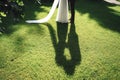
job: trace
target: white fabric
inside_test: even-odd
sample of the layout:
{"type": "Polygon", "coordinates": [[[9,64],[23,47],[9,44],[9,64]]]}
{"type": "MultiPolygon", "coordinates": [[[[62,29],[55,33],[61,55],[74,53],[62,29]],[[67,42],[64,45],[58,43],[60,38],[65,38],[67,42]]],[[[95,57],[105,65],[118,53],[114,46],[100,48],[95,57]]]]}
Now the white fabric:
{"type": "Polygon", "coordinates": [[[28,20],[25,22],[30,23],[43,23],[48,21],[52,16],[58,4],[59,0],[54,0],[52,7],[49,13],[45,18],[37,20],[28,20]]]}
{"type": "Polygon", "coordinates": [[[27,23],[44,23],[47,22],[51,18],[54,12],[54,13],[56,8],[57,8],[58,3],[59,3],[59,7],[58,7],[58,14],[57,15],[56,21],[61,22],[61,23],[67,23],[68,22],[68,0],[54,0],[52,7],[48,15],[44,18],[43,19],[39,19],[39,20],[28,20],[26,21],[27,23]],[[60,3],[59,2],[60,2],[60,3]]]}
{"type": "Polygon", "coordinates": [[[120,5],[120,2],[116,0],[103,0],[109,3],[116,4],[116,5],[120,5]]]}
{"type": "Polygon", "coordinates": [[[68,21],[68,0],[60,0],[59,4],[57,17],[56,20],[58,22],[67,23],[68,21]]]}

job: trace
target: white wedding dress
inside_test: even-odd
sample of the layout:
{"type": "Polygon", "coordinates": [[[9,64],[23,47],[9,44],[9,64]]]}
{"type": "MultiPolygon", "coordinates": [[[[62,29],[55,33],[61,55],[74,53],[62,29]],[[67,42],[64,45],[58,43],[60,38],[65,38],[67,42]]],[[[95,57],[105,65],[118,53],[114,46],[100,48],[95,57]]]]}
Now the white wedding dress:
{"type": "Polygon", "coordinates": [[[68,0],[60,0],[58,10],[58,12],[56,20],[57,22],[66,23],[68,22],[68,0]]]}
{"type": "Polygon", "coordinates": [[[59,4],[58,8],[58,12],[56,20],[57,22],[66,23],[68,22],[68,0],[54,0],[52,7],[49,13],[45,18],[38,20],[28,20],[25,22],[30,23],[44,23],[48,21],[52,16],[54,14],[55,10],[56,9],[58,4],[59,4]]]}

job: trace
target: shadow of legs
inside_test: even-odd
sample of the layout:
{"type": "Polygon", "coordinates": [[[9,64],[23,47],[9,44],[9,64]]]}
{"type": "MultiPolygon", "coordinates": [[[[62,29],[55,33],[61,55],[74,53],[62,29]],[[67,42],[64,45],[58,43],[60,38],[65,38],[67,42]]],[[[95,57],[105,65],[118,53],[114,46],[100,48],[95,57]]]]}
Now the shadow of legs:
{"type": "Polygon", "coordinates": [[[66,74],[68,75],[72,75],[74,74],[76,65],[79,65],[81,61],[81,56],[79,42],[78,37],[75,30],[75,25],[73,24],[71,24],[69,34],[68,33],[68,29],[68,24],[64,23],[66,24],[61,23],[57,23],[57,29],[58,43],[55,34],[56,36],[55,31],[50,24],[47,24],[51,37],[52,43],[54,47],[55,51],[56,54],[55,59],[57,65],[63,67],[66,74]],[[65,54],[64,56],[65,51],[64,53],[65,48],[69,48],[68,49],[70,53],[69,53],[71,57],[71,59],[69,60],[67,60],[65,54]],[[68,35],[68,41],[67,43],[66,41],[67,37],[67,33],[68,35]]]}
{"type": "Polygon", "coordinates": [[[75,66],[79,64],[80,64],[81,59],[80,50],[79,44],[78,37],[75,30],[75,25],[73,24],[71,24],[70,29],[70,31],[68,35],[68,41],[66,44],[66,38],[68,30],[68,24],[63,24],[57,23],[58,40],[59,40],[57,45],[56,48],[56,56],[55,60],[56,58],[56,62],[59,66],[63,66],[66,73],[66,74],[71,75],[73,75],[75,71],[75,66]],[[71,59],[69,60],[66,59],[66,56],[64,56],[64,52],[65,48],[68,48],[70,52],[71,59]]]}
{"type": "Polygon", "coordinates": [[[65,56],[64,55],[64,50],[66,46],[66,38],[68,30],[68,24],[66,23],[62,24],[64,23],[57,23],[57,28],[58,42],[56,48],[56,56],[55,60],[56,58],[56,62],[58,65],[62,65],[61,66],[65,64],[66,60],[65,56]]]}

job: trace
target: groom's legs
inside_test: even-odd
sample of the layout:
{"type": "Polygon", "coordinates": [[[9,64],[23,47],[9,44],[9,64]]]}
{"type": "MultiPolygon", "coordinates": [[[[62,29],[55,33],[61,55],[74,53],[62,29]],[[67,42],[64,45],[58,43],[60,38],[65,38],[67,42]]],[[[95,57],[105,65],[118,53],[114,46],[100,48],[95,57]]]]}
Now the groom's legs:
{"type": "Polygon", "coordinates": [[[70,21],[72,23],[74,23],[75,17],[75,1],[77,0],[69,0],[71,12],[71,16],[70,21]]]}

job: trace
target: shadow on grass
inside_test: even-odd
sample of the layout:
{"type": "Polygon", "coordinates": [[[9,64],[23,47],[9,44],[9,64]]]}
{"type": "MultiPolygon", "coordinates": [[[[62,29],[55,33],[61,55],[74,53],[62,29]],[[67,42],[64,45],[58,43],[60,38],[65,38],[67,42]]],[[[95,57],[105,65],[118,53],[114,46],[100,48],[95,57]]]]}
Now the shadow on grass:
{"type": "Polygon", "coordinates": [[[25,7],[24,5],[25,9],[25,18],[24,16],[25,20],[30,19],[28,20],[33,19],[37,18],[36,17],[35,11],[36,12],[40,12],[38,13],[42,12],[46,12],[46,10],[40,6],[44,6],[42,5],[46,6],[50,6],[52,4],[46,5],[48,4],[43,3],[43,5],[37,4],[33,2],[35,1],[25,1],[27,0],[24,1],[25,7]]]}
{"type": "Polygon", "coordinates": [[[63,67],[66,74],[71,75],[73,75],[74,74],[76,65],[79,65],[81,61],[81,55],[79,43],[77,34],[75,30],[75,24],[71,24],[70,29],[68,36],[68,41],[66,42],[67,35],[68,31],[68,24],[57,23],[57,31],[58,43],[57,40],[56,35],[54,30],[50,24],[47,24],[48,28],[50,32],[51,38],[56,54],[55,58],[57,65],[63,67]],[[70,53],[71,58],[69,61],[64,54],[65,53],[64,51],[66,47],[69,51],[69,55],[70,53]]]}
{"type": "Polygon", "coordinates": [[[78,0],[76,6],[76,10],[80,12],[80,13],[84,15],[84,14],[88,13],[90,18],[96,20],[102,27],[118,32],[120,32],[120,28],[119,23],[120,25],[120,19],[119,21],[120,17],[120,11],[116,11],[110,8],[107,7],[117,6],[100,0],[95,1],[97,0],[92,1],[88,0],[78,0]]]}
{"type": "Polygon", "coordinates": [[[48,12],[43,8],[40,6],[48,6],[48,7],[52,5],[50,4],[43,3],[43,5],[37,4],[33,1],[24,0],[23,2],[24,4],[24,13],[23,11],[24,15],[23,14],[24,17],[23,18],[19,18],[19,21],[14,21],[14,17],[13,12],[9,12],[11,13],[9,14],[5,17],[1,17],[2,19],[1,18],[2,22],[0,22],[0,36],[1,34],[1,33],[9,35],[11,34],[19,28],[15,28],[12,26],[16,25],[20,24],[18,25],[22,24],[20,25],[25,24],[25,20],[36,19],[36,15],[35,12],[48,12]]]}

